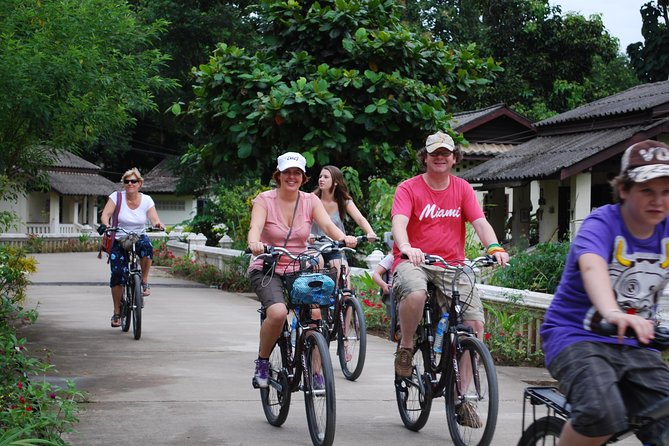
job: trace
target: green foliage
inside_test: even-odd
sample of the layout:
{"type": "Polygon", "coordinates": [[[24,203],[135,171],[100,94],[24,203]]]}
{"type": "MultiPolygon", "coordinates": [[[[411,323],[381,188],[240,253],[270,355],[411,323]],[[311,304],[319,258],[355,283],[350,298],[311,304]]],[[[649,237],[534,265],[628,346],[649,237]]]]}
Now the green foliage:
{"type": "Polygon", "coordinates": [[[263,30],[261,50],[255,52],[225,43],[219,45],[208,63],[194,69],[196,99],[189,104],[188,113],[197,123],[198,143],[192,146],[182,160],[184,167],[208,176],[238,178],[240,172],[249,170],[261,178],[268,178],[274,168],[276,154],[289,150],[303,153],[311,166],[329,164],[354,166],[362,178],[368,178],[372,173],[385,170],[398,160],[397,155],[411,142],[421,147],[426,134],[437,129],[448,129],[452,97],[456,94],[466,94],[490,82],[499,68],[493,60],[480,57],[476,45],[448,46],[409,30],[401,23],[396,3],[392,1],[343,1],[305,2],[263,0],[256,14],[263,30]]]}
{"type": "Polygon", "coordinates": [[[351,285],[356,291],[358,300],[360,301],[365,317],[366,329],[377,332],[382,331],[387,331],[390,321],[385,304],[382,302],[378,287],[367,271],[361,276],[355,276],[351,277],[351,285]]]}
{"type": "Polygon", "coordinates": [[[465,257],[468,259],[473,259],[478,257],[484,254],[484,248],[481,244],[472,225],[467,223],[466,227],[465,242],[465,257]]]}
{"type": "Polygon", "coordinates": [[[507,296],[507,302],[500,303],[484,301],[483,305],[487,315],[484,339],[493,357],[496,364],[502,365],[525,366],[543,366],[543,353],[540,349],[536,349],[530,343],[534,341],[534,334],[527,331],[538,315],[523,305],[522,296],[507,296]]]}
{"type": "Polygon", "coordinates": [[[664,81],[669,78],[669,43],[669,3],[665,0],[654,0],[647,3],[642,6],[640,11],[643,23],[641,32],[645,42],[633,43],[627,47],[627,53],[630,57],[631,63],[637,76],[645,82],[653,82],[664,81]]]}
{"type": "Polygon", "coordinates": [[[28,351],[26,339],[17,337],[15,324],[34,323],[38,314],[33,310],[26,310],[21,306],[28,283],[28,273],[34,272],[36,263],[34,259],[25,257],[21,251],[0,245],[0,445],[43,444],[61,445],[66,443],[60,438],[62,433],[71,431],[71,425],[77,421],[76,415],[78,411],[77,400],[83,397],[72,381],[68,381],[65,388],[55,386],[40,378],[53,368],[31,356],[28,351]]]}
{"type": "Polygon", "coordinates": [[[126,2],[101,0],[55,1],[3,0],[0,4],[0,89],[4,93],[0,108],[0,173],[11,180],[10,190],[33,187],[40,170],[50,163],[50,147],[74,150],[96,142],[101,138],[113,135],[135,122],[134,114],[148,111],[155,107],[153,95],[158,90],[173,86],[172,82],[161,77],[157,73],[167,58],[152,46],[167,24],[159,20],[149,24],[141,24],[126,2]]]}
{"type": "Polygon", "coordinates": [[[595,70],[630,74],[630,68],[615,61],[618,53],[618,42],[605,30],[601,17],[596,14],[588,18],[575,14],[562,15],[560,6],[553,6],[546,0],[474,0],[470,1],[452,0],[407,1],[406,18],[418,29],[428,28],[436,37],[446,42],[461,44],[474,42],[481,47],[481,54],[489,54],[501,64],[505,71],[479,95],[462,94],[464,107],[459,110],[472,109],[502,102],[512,106],[517,111],[534,119],[541,119],[602,97],[588,88],[588,78],[597,76],[610,82],[603,90],[618,92],[628,87],[617,83],[617,76],[606,77],[595,74],[595,70]]]}
{"type": "Polygon", "coordinates": [[[392,204],[394,199],[395,187],[388,184],[386,180],[382,178],[374,178],[369,183],[369,188],[368,211],[367,218],[379,237],[383,237],[384,232],[391,232],[391,214],[392,204]]]}
{"type": "Polygon", "coordinates": [[[569,246],[569,241],[557,243],[541,243],[535,246],[532,251],[519,252],[511,257],[509,264],[506,268],[499,268],[495,270],[490,279],[489,283],[493,285],[511,288],[522,289],[552,294],[555,292],[563,271],[569,246]]]}

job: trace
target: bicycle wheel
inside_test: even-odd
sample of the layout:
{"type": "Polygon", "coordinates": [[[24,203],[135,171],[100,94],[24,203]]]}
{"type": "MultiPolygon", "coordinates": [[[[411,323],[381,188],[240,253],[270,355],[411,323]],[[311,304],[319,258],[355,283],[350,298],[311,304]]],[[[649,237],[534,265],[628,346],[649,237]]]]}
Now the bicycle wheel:
{"type": "Polygon", "coordinates": [[[341,368],[344,375],[347,380],[354,381],[359,377],[362,372],[364,366],[366,354],[366,326],[364,313],[361,305],[355,296],[346,294],[343,304],[344,325],[340,329],[338,336],[338,347],[337,352],[341,368]]]}
{"type": "Polygon", "coordinates": [[[121,327],[123,332],[127,332],[130,328],[131,316],[131,287],[127,284],[122,287],[121,310],[121,327]]]}
{"type": "Polygon", "coordinates": [[[404,424],[409,430],[416,431],[420,430],[426,423],[429,417],[432,403],[432,387],[431,380],[429,346],[427,343],[422,343],[414,348],[413,359],[412,358],[413,367],[412,376],[405,378],[395,376],[395,380],[396,398],[400,416],[404,424]]]}
{"type": "Polygon", "coordinates": [[[553,416],[546,416],[535,421],[526,428],[517,446],[554,446],[559,442],[559,437],[566,420],[553,416]]]}
{"type": "Polygon", "coordinates": [[[461,349],[457,354],[461,382],[459,393],[457,389],[455,368],[448,366],[448,374],[446,378],[446,398],[445,406],[448,425],[451,436],[456,446],[486,446],[491,443],[496,426],[498,409],[498,388],[496,372],[492,357],[483,342],[474,337],[466,336],[460,336],[460,343],[461,349]]]}
{"type": "Polygon", "coordinates": [[[289,412],[291,399],[291,391],[289,387],[288,369],[289,369],[287,349],[285,338],[280,338],[275,345],[270,355],[268,387],[264,388],[260,388],[261,401],[264,413],[269,423],[274,426],[281,426],[286,420],[289,412]]]}
{"type": "Polygon", "coordinates": [[[138,274],[132,276],[132,294],[131,307],[132,311],[133,335],[135,340],[139,340],[141,336],[142,322],[142,316],[143,296],[140,277],[138,274]]]}
{"type": "Polygon", "coordinates": [[[327,343],[322,333],[312,330],[305,332],[304,350],[306,369],[307,382],[303,383],[306,413],[309,430],[313,444],[317,446],[328,446],[333,444],[335,434],[336,408],[334,376],[327,343]]]}

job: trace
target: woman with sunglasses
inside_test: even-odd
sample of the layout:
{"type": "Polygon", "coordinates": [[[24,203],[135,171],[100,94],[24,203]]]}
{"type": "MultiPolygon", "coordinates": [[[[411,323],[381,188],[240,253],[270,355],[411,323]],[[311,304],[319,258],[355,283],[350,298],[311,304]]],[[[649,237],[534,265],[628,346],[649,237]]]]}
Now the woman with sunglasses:
{"type": "MultiPolygon", "coordinates": [[[[123,173],[122,180],[124,190],[121,193],[121,204],[118,214],[118,226],[130,231],[142,232],[148,220],[154,228],[164,230],[164,226],[161,222],[157,213],[153,199],[148,195],[139,192],[144,181],[137,167],[123,173]]],[[[118,240],[124,236],[122,232],[117,232],[110,254],[109,260],[111,272],[110,284],[113,303],[113,315],[111,319],[111,327],[119,327],[121,323],[120,309],[123,286],[123,269],[126,264],[124,251],[118,240]]],[[[139,256],[142,273],[142,285],[144,297],[151,293],[148,281],[153,254],[151,242],[146,234],[142,234],[136,245],[139,256]]],[[[113,192],[110,196],[102,212],[101,219],[102,226],[97,231],[103,233],[107,226],[112,225],[112,218],[117,205],[117,193],[113,192]]]]}

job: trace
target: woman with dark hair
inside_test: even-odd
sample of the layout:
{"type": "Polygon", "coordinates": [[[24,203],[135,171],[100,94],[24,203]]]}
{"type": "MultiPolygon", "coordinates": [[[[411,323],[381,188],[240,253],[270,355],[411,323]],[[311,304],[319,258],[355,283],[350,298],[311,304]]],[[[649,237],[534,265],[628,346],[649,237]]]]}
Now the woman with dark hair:
{"type": "MultiPolygon", "coordinates": [[[[318,187],[314,190],[314,194],[319,197],[324,207],[331,219],[339,229],[345,232],[344,223],[347,215],[351,217],[359,227],[363,229],[370,242],[374,242],[377,237],[373,229],[367,220],[361,213],[353,201],[345,182],[343,174],[339,168],[331,165],[327,165],[322,168],[319,176],[318,187]]],[[[325,260],[329,260],[331,265],[339,269],[341,262],[341,255],[337,254],[330,256],[326,255],[323,256],[325,260]]],[[[318,224],[314,223],[311,231],[314,237],[325,235],[318,224]]]]}

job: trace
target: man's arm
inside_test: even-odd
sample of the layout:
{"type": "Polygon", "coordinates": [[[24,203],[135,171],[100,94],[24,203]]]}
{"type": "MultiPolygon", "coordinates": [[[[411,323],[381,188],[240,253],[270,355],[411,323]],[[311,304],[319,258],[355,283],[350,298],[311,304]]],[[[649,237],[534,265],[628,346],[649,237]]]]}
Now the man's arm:
{"type": "Polygon", "coordinates": [[[502,250],[497,238],[494,230],[485,217],[481,217],[472,222],[472,225],[477,235],[488,252],[489,254],[493,255],[498,264],[499,264],[505,267],[509,260],[508,252],[502,250]],[[500,248],[497,252],[491,253],[489,247],[496,245],[500,247],[500,248]]]}
{"type": "Polygon", "coordinates": [[[418,248],[413,248],[410,243],[407,231],[407,227],[410,219],[406,215],[397,214],[392,217],[392,231],[394,242],[400,252],[407,255],[409,261],[416,266],[417,266],[424,262],[424,253],[418,248]]]}
{"type": "Polygon", "coordinates": [[[591,253],[584,253],[577,259],[584,287],[590,300],[600,314],[609,322],[617,325],[619,338],[622,339],[627,327],[632,327],[635,331],[640,342],[647,343],[653,338],[654,334],[652,322],[642,317],[624,313],[620,308],[616,300],[608,271],[608,266],[605,260],[597,254],[591,253]]]}

